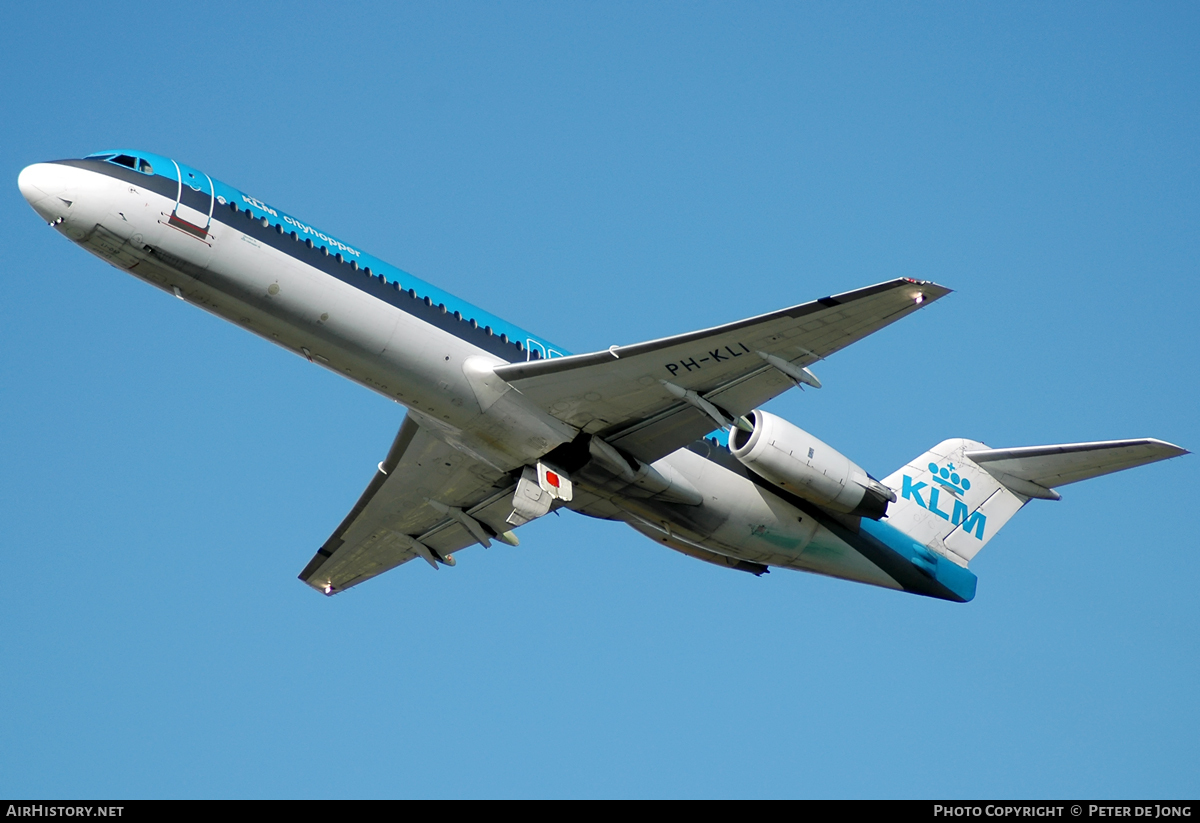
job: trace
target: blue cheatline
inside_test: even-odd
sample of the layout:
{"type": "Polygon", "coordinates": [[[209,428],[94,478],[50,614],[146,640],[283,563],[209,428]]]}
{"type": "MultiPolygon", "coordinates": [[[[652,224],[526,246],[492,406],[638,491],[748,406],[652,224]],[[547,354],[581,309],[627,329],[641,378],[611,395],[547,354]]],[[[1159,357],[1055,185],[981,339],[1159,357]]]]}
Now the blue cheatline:
{"type": "Polygon", "coordinates": [[[199,181],[204,189],[210,180],[219,207],[232,203],[256,217],[280,222],[303,239],[326,244],[332,253],[340,252],[349,260],[357,262],[360,268],[369,268],[374,275],[381,275],[389,282],[399,282],[404,290],[413,289],[419,298],[427,298],[435,305],[444,304],[450,313],[459,312],[465,321],[474,320],[480,328],[490,327],[497,336],[502,335],[531,351],[533,356],[540,358],[568,356],[571,352],[498,317],[419,278],[363,251],[358,247],[340,240],[285,212],[207,175],[199,170],[164,156],[139,150],[115,149],[92,153],[87,159],[105,160],[128,167],[125,162],[115,162],[124,157],[149,162],[153,174],[179,183],[176,166],[185,178],[184,185],[191,185],[190,180],[199,181]]]}

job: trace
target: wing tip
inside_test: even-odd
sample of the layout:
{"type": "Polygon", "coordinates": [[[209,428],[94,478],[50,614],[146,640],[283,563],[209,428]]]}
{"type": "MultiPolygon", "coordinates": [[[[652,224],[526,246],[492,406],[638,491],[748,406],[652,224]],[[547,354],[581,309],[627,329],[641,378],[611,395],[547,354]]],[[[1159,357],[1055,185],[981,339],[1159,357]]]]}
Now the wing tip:
{"type": "Polygon", "coordinates": [[[1143,438],[1147,443],[1152,444],[1162,449],[1164,453],[1162,459],[1169,459],[1193,453],[1191,451],[1172,443],[1155,438],[1143,438]]]}
{"type": "Polygon", "coordinates": [[[954,290],[933,281],[910,278],[902,278],[902,282],[919,289],[920,293],[924,295],[924,300],[916,302],[927,302],[939,299],[953,292],[954,290]]]}
{"type": "Polygon", "coordinates": [[[314,555],[299,575],[299,579],[307,582],[332,555],[332,552],[322,546],[314,555]]]}
{"type": "Polygon", "coordinates": [[[332,581],[328,581],[323,584],[314,581],[315,573],[309,573],[309,568],[307,567],[298,577],[299,580],[319,593],[329,596],[339,593],[340,590],[332,584],[332,581]]]}

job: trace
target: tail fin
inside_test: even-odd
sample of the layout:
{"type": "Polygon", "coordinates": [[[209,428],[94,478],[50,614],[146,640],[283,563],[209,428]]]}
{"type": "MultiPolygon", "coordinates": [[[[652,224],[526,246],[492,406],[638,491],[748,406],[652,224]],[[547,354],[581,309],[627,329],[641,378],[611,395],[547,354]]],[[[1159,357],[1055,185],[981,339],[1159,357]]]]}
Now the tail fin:
{"type": "Polygon", "coordinates": [[[1031,498],[1060,499],[1055,487],[1185,454],[1186,450],[1153,438],[989,450],[982,442],[954,438],[941,443],[882,481],[898,494],[885,519],[893,527],[960,565],[965,567],[1010,518],[1031,498]]]}

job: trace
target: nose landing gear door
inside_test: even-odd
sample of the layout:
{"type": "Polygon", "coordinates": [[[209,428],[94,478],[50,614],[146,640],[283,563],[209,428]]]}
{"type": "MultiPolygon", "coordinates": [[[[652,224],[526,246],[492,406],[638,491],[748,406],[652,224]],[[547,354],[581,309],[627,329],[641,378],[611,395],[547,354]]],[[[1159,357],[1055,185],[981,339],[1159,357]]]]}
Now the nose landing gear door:
{"type": "Polygon", "coordinates": [[[181,166],[173,160],[176,169],[178,182],[176,202],[168,220],[169,225],[186,232],[202,240],[208,241],[214,205],[214,188],[211,178],[206,174],[181,166]]]}

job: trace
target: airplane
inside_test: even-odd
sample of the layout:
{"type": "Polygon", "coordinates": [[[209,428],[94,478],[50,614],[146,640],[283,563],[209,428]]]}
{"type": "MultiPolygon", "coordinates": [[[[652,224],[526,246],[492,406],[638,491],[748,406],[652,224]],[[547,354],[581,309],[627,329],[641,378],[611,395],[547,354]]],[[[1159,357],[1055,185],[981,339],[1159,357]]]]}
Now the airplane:
{"type": "Polygon", "coordinates": [[[967,438],[946,439],[879,481],[832,447],[760,406],[794,386],[820,388],[813,365],[951,292],[930,281],[896,279],[699,331],[579,355],[502,320],[284,211],[166,156],[135,150],[115,150],[25,167],[18,188],[35,212],[59,233],[111,265],[407,407],[397,435],[356,504],[301,571],[300,581],[331,596],[419,557],[435,569],[456,564],[455,553],[473,545],[518,544],[514,529],[560,508],[623,523],[670,549],[718,566],[759,575],[774,567],[808,572],[955,602],[972,601],[978,581],[969,563],[1019,509],[1032,499],[1057,500],[1063,485],[1189,453],[1176,445],[1150,438],[997,449],[967,438]]]}

